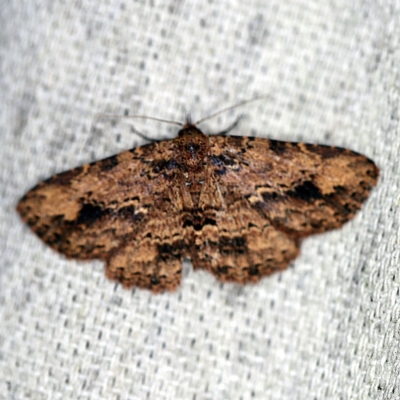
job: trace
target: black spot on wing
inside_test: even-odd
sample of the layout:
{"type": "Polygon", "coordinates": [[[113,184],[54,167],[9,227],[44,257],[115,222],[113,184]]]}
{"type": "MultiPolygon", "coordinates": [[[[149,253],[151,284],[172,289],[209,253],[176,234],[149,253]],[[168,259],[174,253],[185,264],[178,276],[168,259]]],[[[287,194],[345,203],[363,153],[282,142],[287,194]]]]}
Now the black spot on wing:
{"type": "Polygon", "coordinates": [[[142,220],[145,216],[146,215],[140,212],[135,213],[135,208],[132,204],[127,206],[122,207],[117,211],[118,217],[120,217],[126,219],[128,219],[134,222],[138,222],[142,220]]]}
{"type": "Polygon", "coordinates": [[[135,212],[135,207],[131,205],[123,207],[122,206],[119,210],[118,208],[118,215],[123,218],[132,218],[135,212]]]}
{"type": "Polygon", "coordinates": [[[225,154],[221,154],[217,156],[215,155],[211,156],[211,161],[212,165],[217,166],[233,166],[237,164],[235,160],[229,156],[225,154]]]}
{"type": "Polygon", "coordinates": [[[219,251],[220,249],[221,254],[234,254],[232,253],[242,254],[246,252],[247,250],[246,242],[244,238],[245,237],[237,236],[231,237],[225,236],[221,236],[218,243],[219,251]]]}
{"type": "Polygon", "coordinates": [[[293,198],[301,200],[308,202],[309,201],[323,198],[323,196],[319,188],[311,181],[305,181],[299,185],[294,188],[294,190],[290,190],[286,192],[287,195],[293,198]]]}
{"type": "Polygon", "coordinates": [[[348,189],[345,187],[341,185],[338,185],[334,186],[334,188],[335,194],[340,195],[344,195],[344,194],[348,193],[348,189]]]}
{"type": "Polygon", "coordinates": [[[107,172],[111,170],[116,166],[119,164],[118,159],[116,155],[114,155],[99,162],[101,171],[107,172]]]}
{"type": "Polygon", "coordinates": [[[159,160],[154,163],[153,168],[153,172],[158,174],[159,173],[165,171],[169,171],[171,170],[179,167],[179,165],[175,159],[169,159],[167,160],[159,160]]]}
{"type": "Polygon", "coordinates": [[[216,268],[216,271],[217,275],[224,275],[228,274],[228,273],[232,268],[229,266],[220,266],[216,268]]]}
{"type": "Polygon", "coordinates": [[[270,138],[269,143],[269,148],[274,152],[279,155],[284,153],[287,149],[287,142],[282,141],[272,140],[270,138]]]}
{"type": "Polygon", "coordinates": [[[101,218],[105,215],[105,211],[99,205],[87,204],[83,204],[83,205],[79,213],[77,221],[78,224],[90,224],[95,222],[101,218]]]}
{"type": "Polygon", "coordinates": [[[265,202],[277,201],[281,200],[283,196],[280,194],[276,192],[262,192],[261,196],[265,202]]]}
{"type": "Polygon", "coordinates": [[[213,155],[212,157],[211,155],[210,161],[212,166],[215,167],[214,170],[218,175],[225,175],[226,173],[226,169],[225,165],[218,155],[217,156],[213,155]]]}
{"type": "Polygon", "coordinates": [[[253,265],[249,267],[248,272],[250,276],[256,276],[260,275],[259,266],[257,265],[253,265]]]}
{"type": "Polygon", "coordinates": [[[212,155],[210,158],[210,162],[213,167],[215,167],[214,170],[218,175],[222,175],[226,174],[227,168],[231,170],[238,171],[240,171],[242,167],[241,166],[236,160],[228,155],[224,154],[220,154],[222,155],[212,155]]]}
{"type": "Polygon", "coordinates": [[[306,149],[309,151],[319,155],[323,158],[327,159],[328,158],[333,158],[338,156],[346,152],[349,154],[353,153],[352,152],[348,150],[338,147],[321,145],[313,144],[305,144],[306,149]]]}
{"type": "Polygon", "coordinates": [[[367,160],[368,163],[371,167],[372,168],[367,170],[367,175],[372,178],[374,179],[378,178],[379,174],[379,170],[372,160],[368,159],[367,160]]]}
{"type": "Polygon", "coordinates": [[[150,276],[150,281],[151,285],[159,285],[161,283],[160,278],[154,275],[150,276]]]}
{"type": "Polygon", "coordinates": [[[203,226],[208,225],[217,226],[217,224],[216,220],[215,220],[211,218],[206,218],[204,221],[203,226]]]}
{"type": "Polygon", "coordinates": [[[199,218],[189,218],[191,219],[186,219],[183,224],[183,228],[192,227],[195,231],[199,231],[203,229],[206,225],[216,226],[217,224],[216,220],[215,220],[211,218],[207,218],[203,221],[199,218]]]}
{"type": "Polygon", "coordinates": [[[157,245],[157,249],[158,255],[160,259],[165,261],[173,259],[180,259],[183,251],[184,251],[185,247],[184,242],[181,240],[177,240],[176,242],[170,243],[167,242],[161,243],[157,245]]]}

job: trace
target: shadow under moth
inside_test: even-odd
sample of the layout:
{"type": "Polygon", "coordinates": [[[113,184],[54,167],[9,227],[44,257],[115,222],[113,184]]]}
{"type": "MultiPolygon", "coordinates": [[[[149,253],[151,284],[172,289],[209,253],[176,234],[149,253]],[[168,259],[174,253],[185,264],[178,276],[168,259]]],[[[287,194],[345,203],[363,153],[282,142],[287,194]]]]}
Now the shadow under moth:
{"type": "Polygon", "coordinates": [[[257,282],[260,278],[284,269],[298,256],[302,238],[340,227],[354,216],[377,182],[379,170],[371,160],[353,151],[336,147],[312,144],[285,142],[260,138],[217,135],[207,136],[188,120],[175,139],[155,142],[128,150],[114,156],[55,175],[31,189],[18,203],[17,210],[26,224],[49,246],[69,258],[84,260],[97,259],[104,260],[106,276],[121,283],[125,288],[138,287],[158,292],[176,289],[181,281],[182,260],[189,257],[194,268],[209,270],[219,281],[240,283],[257,282]]]}

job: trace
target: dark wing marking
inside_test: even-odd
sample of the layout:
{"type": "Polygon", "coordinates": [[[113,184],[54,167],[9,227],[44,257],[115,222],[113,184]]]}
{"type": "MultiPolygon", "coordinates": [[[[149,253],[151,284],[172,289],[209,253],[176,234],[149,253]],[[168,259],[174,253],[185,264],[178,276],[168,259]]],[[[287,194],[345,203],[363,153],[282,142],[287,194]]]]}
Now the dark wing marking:
{"type": "Polygon", "coordinates": [[[352,151],[335,147],[275,141],[261,138],[239,137],[210,137],[211,147],[210,160],[222,186],[226,186],[230,191],[239,192],[258,213],[269,221],[274,227],[295,237],[299,237],[336,228],[352,218],[377,182],[379,171],[373,162],[366,157],[352,151]]]}
{"type": "Polygon", "coordinates": [[[194,268],[206,269],[214,274],[219,280],[239,283],[256,282],[262,277],[286,268],[290,261],[297,257],[299,250],[299,241],[274,227],[268,219],[262,216],[248,203],[243,199],[231,198],[227,195],[226,210],[207,210],[202,227],[194,231],[194,245],[190,254],[194,268]]]}
{"type": "Polygon", "coordinates": [[[165,198],[174,194],[168,191],[169,182],[174,180],[175,166],[170,161],[174,159],[174,147],[172,141],[163,141],[126,151],[112,157],[56,175],[34,187],[20,201],[17,208],[23,219],[40,238],[54,249],[70,257],[81,259],[99,258],[104,259],[124,242],[133,240],[137,237],[146,236],[148,223],[158,213],[158,218],[178,212],[179,199],[165,198]]]}

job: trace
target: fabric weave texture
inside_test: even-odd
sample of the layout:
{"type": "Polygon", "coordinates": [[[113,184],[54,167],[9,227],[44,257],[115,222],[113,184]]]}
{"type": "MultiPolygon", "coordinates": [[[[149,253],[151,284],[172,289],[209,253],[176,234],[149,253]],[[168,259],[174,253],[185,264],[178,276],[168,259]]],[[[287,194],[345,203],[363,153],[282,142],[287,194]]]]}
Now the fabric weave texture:
{"type": "Polygon", "coordinates": [[[271,1],[137,1],[110,0],[78,2],[13,0],[1,5],[0,78],[0,358],[0,399],[12,399],[324,399],[400,399],[400,284],[400,160],[400,4],[397,0],[271,1]],[[356,218],[339,230],[304,240],[300,257],[287,270],[252,285],[220,284],[207,272],[194,272],[187,261],[179,291],[156,296],[145,290],[127,291],[105,278],[102,263],[70,261],[48,248],[23,224],[15,210],[16,202],[28,189],[49,176],[145,143],[135,129],[156,140],[175,137],[177,127],[156,121],[110,117],[105,115],[137,114],[182,121],[189,112],[195,121],[221,108],[258,95],[268,95],[265,99],[228,112],[200,125],[204,132],[219,132],[244,115],[232,134],[334,145],[357,151],[373,159],[381,171],[380,181],[356,218]]]}

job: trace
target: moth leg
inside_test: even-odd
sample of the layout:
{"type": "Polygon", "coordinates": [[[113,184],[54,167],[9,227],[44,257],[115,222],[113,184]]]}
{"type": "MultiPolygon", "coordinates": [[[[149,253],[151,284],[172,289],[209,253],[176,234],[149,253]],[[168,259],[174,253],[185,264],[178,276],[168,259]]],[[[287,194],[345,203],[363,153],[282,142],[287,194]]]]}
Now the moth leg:
{"type": "Polygon", "coordinates": [[[131,128],[131,132],[134,133],[141,138],[152,143],[161,141],[162,140],[168,140],[172,138],[166,136],[162,137],[158,137],[157,139],[151,137],[140,131],[133,126],[131,128]]]}

